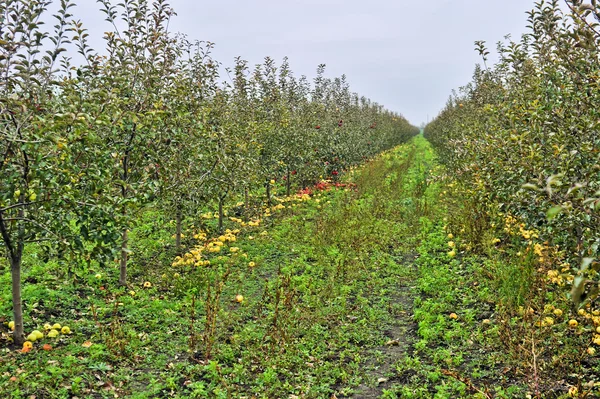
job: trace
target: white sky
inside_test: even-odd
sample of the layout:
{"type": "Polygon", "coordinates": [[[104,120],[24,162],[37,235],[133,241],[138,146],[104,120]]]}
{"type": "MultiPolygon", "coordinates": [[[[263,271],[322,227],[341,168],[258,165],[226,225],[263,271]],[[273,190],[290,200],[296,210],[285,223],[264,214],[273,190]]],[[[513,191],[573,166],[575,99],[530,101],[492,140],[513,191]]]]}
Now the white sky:
{"type": "MultiPolygon", "coordinates": [[[[469,82],[475,65],[481,61],[474,49],[474,40],[486,40],[491,50],[507,33],[516,39],[526,30],[526,11],[533,9],[534,0],[368,0],[216,0],[212,1],[190,0],[170,0],[178,15],[171,22],[171,30],[187,34],[189,39],[210,41],[217,44],[213,56],[226,66],[232,66],[234,57],[239,56],[249,61],[251,65],[261,62],[266,55],[279,61],[287,55],[296,76],[306,75],[310,78],[314,77],[317,65],[323,63],[327,65],[328,76],[347,75],[352,90],[404,115],[411,123],[418,125],[437,115],[446,102],[452,90],[469,82]]],[[[110,28],[94,0],[76,0],[78,6],[72,11],[90,31],[92,45],[98,50],[103,48],[102,33],[110,28]]]]}

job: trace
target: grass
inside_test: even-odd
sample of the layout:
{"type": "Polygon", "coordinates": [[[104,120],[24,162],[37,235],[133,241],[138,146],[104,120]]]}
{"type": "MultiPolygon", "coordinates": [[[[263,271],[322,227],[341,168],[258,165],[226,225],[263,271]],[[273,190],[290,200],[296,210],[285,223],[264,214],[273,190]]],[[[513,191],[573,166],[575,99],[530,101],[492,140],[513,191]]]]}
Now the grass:
{"type": "MultiPolygon", "coordinates": [[[[118,287],[118,265],[82,267],[55,260],[44,262],[36,247],[30,247],[24,263],[26,330],[42,329],[45,323],[68,325],[74,333],[36,342],[33,351],[24,354],[10,346],[7,323],[10,319],[9,274],[5,268],[0,275],[0,324],[2,352],[0,359],[0,398],[115,398],[377,398],[517,398],[538,395],[528,369],[501,342],[508,323],[498,301],[503,296],[524,292],[522,286],[491,277],[489,269],[498,269],[500,276],[511,275],[511,266],[501,258],[458,249],[450,255],[449,239],[459,248],[465,240],[454,230],[456,213],[443,194],[449,184],[440,178],[444,173],[428,143],[420,135],[407,144],[386,153],[348,174],[349,186],[316,192],[312,196],[284,198],[254,227],[232,222],[218,252],[201,252],[205,266],[174,266],[170,221],[164,220],[159,211],[148,209],[131,235],[133,247],[130,287],[118,287]],[[52,350],[41,349],[46,342],[52,350]]],[[[214,219],[188,220],[185,243],[192,259],[195,246],[219,241],[214,219]],[[208,232],[208,238],[193,239],[200,228],[208,232]]]]}

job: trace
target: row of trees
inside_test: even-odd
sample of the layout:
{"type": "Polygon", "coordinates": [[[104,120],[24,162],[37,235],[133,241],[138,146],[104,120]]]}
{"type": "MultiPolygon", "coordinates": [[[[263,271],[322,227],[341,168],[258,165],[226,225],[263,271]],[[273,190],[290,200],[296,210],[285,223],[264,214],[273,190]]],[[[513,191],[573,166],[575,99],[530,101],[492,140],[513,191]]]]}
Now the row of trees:
{"type": "Polygon", "coordinates": [[[124,0],[115,5],[109,0],[99,0],[101,10],[115,29],[105,34],[106,48],[100,54],[90,47],[88,32],[72,14],[74,2],[61,0],[51,31],[44,29],[51,0],[7,0],[0,3],[0,230],[4,245],[1,251],[9,261],[11,270],[16,344],[22,343],[21,270],[25,244],[36,242],[47,256],[68,257],[71,261],[94,260],[104,263],[120,254],[120,284],[127,284],[128,230],[135,221],[136,212],[149,204],[160,207],[177,221],[177,246],[181,245],[181,221],[213,203],[221,209],[227,201],[264,189],[270,202],[272,180],[285,179],[288,195],[294,186],[309,185],[321,176],[336,176],[343,170],[404,141],[419,131],[400,116],[350,91],[346,78],[326,79],[323,66],[319,66],[314,82],[294,76],[286,60],[279,66],[270,58],[251,69],[247,62],[238,58],[223,80],[220,75],[221,65],[211,57],[212,44],[192,41],[168,31],[168,23],[174,12],[166,0],[124,0]]]}
{"type": "Polygon", "coordinates": [[[485,194],[480,200],[501,204],[502,210],[517,217],[540,231],[542,240],[558,246],[572,267],[570,274],[575,276],[570,296],[577,305],[586,297],[589,301],[597,297],[598,247],[600,243],[600,92],[600,6],[594,1],[566,1],[570,12],[563,13],[558,0],[537,2],[528,19],[529,32],[520,40],[498,45],[500,61],[492,67],[487,66],[488,52],[483,42],[476,42],[477,49],[483,58],[484,66],[476,69],[472,82],[455,94],[438,117],[425,128],[425,135],[437,148],[443,160],[467,187],[483,187],[485,194]]]}

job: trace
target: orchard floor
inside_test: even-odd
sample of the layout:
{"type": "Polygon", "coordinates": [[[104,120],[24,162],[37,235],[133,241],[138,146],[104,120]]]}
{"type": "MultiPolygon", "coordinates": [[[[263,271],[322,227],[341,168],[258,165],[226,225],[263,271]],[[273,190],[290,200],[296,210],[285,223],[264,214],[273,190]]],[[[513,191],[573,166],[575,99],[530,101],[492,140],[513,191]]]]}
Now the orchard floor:
{"type": "MultiPolygon", "coordinates": [[[[349,186],[316,192],[309,200],[286,199],[259,227],[245,228],[223,249],[240,248],[204,267],[172,267],[168,246],[173,226],[150,211],[131,235],[136,243],[129,288],[118,287],[117,267],[65,270],[65,264],[54,262],[44,263],[33,247],[27,253],[24,283],[26,330],[42,329],[45,323],[68,325],[74,333],[36,342],[32,351],[24,354],[9,345],[7,323],[10,319],[10,287],[7,269],[0,269],[0,348],[0,398],[471,398],[519,398],[527,396],[526,384],[518,384],[506,365],[494,319],[493,295],[477,287],[481,270],[478,263],[449,256],[443,220],[446,212],[438,197],[444,188],[437,178],[439,169],[429,144],[421,136],[379,157],[348,175],[349,186]],[[44,344],[51,344],[51,350],[42,350],[44,344]]],[[[194,246],[191,232],[185,244],[194,246]]]]}

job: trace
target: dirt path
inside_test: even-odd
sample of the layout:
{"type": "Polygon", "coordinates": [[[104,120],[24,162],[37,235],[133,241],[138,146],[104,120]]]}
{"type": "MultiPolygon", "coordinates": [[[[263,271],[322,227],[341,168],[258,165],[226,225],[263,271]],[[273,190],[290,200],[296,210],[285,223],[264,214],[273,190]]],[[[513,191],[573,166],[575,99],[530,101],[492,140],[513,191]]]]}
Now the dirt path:
{"type": "Polygon", "coordinates": [[[367,360],[364,365],[365,379],[354,391],[350,398],[370,399],[383,397],[388,389],[392,393],[400,385],[409,385],[414,372],[410,369],[399,372],[398,367],[406,358],[414,356],[414,345],[417,340],[417,325],[413,316],[413,304],[418,293],[416,288],[418,273],[415,263],[419,242],[418,233],[421,229],[421,217],[427,215],[430,207],[426,193],[428,176],[432,165],[430,150],[421,142],[416,142],[415,146],[403,161],[387,164],[387,168],[380,166],[380,170],[385,170],[384,182],[390,181],[387,199],[388,204],[382,214],[391,223],[404,225],[405,227],[397,238],[398,246],[388,250],[395,263],[389,268],[396,270],[389,273],[397,275],[385,286],[389,291],[385,297],[389,318],[386,326],[378,326],[383,332],[382,345],[365,351],[364,356],[367,360]]]}
{"type": "MultiPolygon", "coordinates": [[[[365,382],[358,387],[353,395],[348,397],[355,399],[371,399],[380,398],[385,390],[396,384],[402,384],[403,376],[398,376],[395,370],[394,365],[397,361],[413,354],[413,347],[416,337],[416,325],[413,319],[413,305],[415,292],[414,269],[412,274],[398,284],[394,293],[390,295],[388,308],[394,321],[384,332],[387,342],[382,346],[368,351],[365,355],[369,360],[366,365],[368,377],[365,382]]],[[[409,253],[400,262],[407,267],[411,267],[415,257],[415,253],[409,253]]]]}

